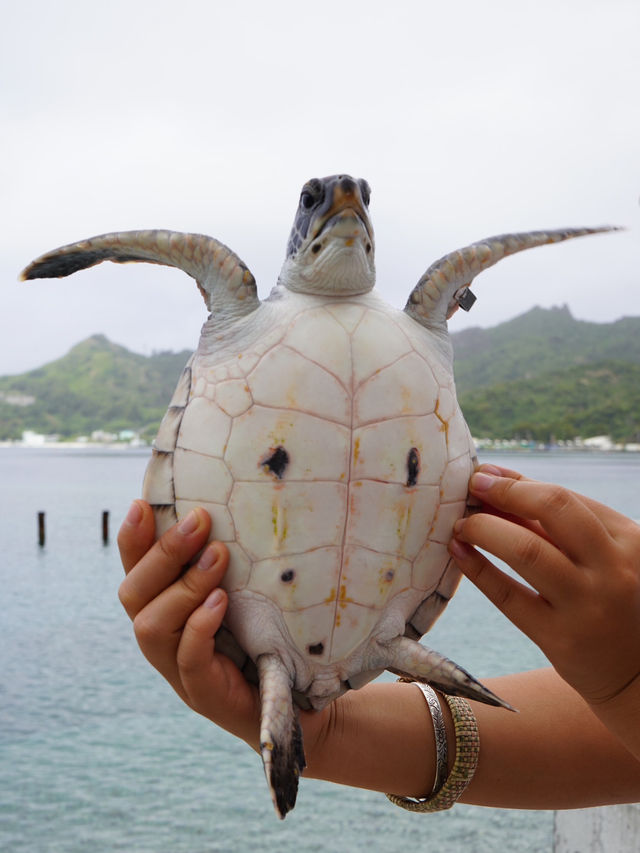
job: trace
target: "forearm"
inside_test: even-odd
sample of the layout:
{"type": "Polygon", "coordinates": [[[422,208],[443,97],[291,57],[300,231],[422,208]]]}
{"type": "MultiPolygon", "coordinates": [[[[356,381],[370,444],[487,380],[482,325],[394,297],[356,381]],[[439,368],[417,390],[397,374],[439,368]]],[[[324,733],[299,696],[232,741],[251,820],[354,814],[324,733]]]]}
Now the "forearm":
{"type": "MultiPolygon", "coordinates": [[[[465,802],[496,807],[548,809],[582,807],[617,802],[632,802],[640,799],[640,765],[594,715],[576,693],[551,669],[486,680],[488,686],[520,711],[516,714],[472,702],[480,733],[480,759],[475,776],[461,800],[465,802]]],[[[382,683],[350,693],[337,702],[321,735],[309,745],[307,775],[349,785],[410,796],[427,796],[433,784],[435,768],[435,745],[430,715],[420,691],[413,685],[382,683]]],[[[450,748],[450,764],[456,755],[452,721],[442,701],[450,748]]]]}
{"type": "Polygon", "coordinates": [[[492,709],[472,703],[478,720],[481,739],[480,760],[476,774],[463,799],[471,803],[501,807],[549,809],[561,809],[639,801],[640,797],[640,764],[596,717],[579,695],[562,680],[552,668],[487,681],[489,686],[519,710],[519,714],[493,713],[492,709]]]}

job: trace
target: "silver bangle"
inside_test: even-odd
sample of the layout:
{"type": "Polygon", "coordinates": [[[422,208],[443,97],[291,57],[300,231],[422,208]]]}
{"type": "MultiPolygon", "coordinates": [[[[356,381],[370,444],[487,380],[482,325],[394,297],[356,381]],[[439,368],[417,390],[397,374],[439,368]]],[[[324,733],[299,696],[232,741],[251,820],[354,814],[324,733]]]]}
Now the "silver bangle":
{"type": "Polygon", "coordinates": [[[475,716],[468,702],[461,697],[444,695],[450,710],[454,725],[456,741],[456,757],[450,774],[440,790],[426,798],[411,798],[390,794],[385,795],[391,802],[404,809],[416,812],[434,812],[451,808],[462,794],[473,777],[478,762],[480,743],[478,728],[475,716]]]}
{"type": "Polygon", "coordinates": [[[440,703],[436,693],[428,684],[420,682],[413,682],[422,692],[427,703],[433,723],[436,752],[436,766],[433,787],[429,797],[434,796],[442,787],[448,775],[448,750],[445,723],[440,703]]]}

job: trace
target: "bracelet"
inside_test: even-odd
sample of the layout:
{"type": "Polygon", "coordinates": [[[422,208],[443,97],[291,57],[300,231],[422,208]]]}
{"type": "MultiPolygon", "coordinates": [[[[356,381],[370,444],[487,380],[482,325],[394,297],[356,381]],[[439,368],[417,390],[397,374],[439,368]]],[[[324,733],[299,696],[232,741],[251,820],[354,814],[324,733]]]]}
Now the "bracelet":
{"type": "Polygon", "coordinates": [[[428,684],[420,682],[412,682],[421,690],[427,703],[433,721],[436,752],[436,767],[433,787],[430,796],[435,795],[443,786],[447,777],[448,767],[448,749],[444,719],[440,703],[436,693],[428,684]]]}
{"type": "Polygon", "coordinates": [[[427,798],[409,798],[391,794],[385,795],[392,803],[407,810],[417,812],[434,812],[451,808],[462,794],[473,777],[478,761],[480,743],[477,722],[469,704],[465,699],[444,694],[452,715],[456,741],[456,755],[453,767],[443,786],[438,791],[427,798]]]}

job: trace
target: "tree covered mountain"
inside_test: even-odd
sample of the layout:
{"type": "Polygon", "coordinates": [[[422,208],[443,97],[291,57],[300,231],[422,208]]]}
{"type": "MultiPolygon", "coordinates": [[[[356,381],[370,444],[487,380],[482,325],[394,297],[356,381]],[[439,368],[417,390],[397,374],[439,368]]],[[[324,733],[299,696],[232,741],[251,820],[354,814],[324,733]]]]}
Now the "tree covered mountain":
{"type": "Polygon", "coordinates": [[[20,438],[23,429],[68,437],[89,434],[95,430],[114,432],[126,429],[154,433],[172,395],[180,373],[190,355],[190,351],[157,353],[150,356],[139,355],[111,342],[102,335],[94,335],[72,348],[68,354],[35,370],[19,375],[0,378],[0,440],[20,438]]]}
{"type": "Polygon", "coordinates": [[[552,309],[537,308],[491,329],[471,329],[452,335],[455,357],[455,371],[459,401],[475,437],[532,439],[543,442],[606,434],[618,441],[640,441],[640,317],[626,317],[612,323],[594,323],[575,320],[566,306],[552,309]]]}
{"type": "MultiPolygon", "coordinates": [[[[452,334],[459,401],[474,436],[492,438],[529,438],[540,441],[608,434],[620,441],[640,441],[640,318],[630,317],[611,323],[596,324],[575,320],[567,308],[535,309],[490,329],[471,329],[452,334]]],[[[189,352],[139,355],[109,341],[102,335],[94,335],[73,348],[67,355],[36,370],[16,376],[0,377],[0,440],[20,438],[23,429],[69,437],[101,430],[112,432],[130,428],[152,437],[165,411],[189,352]]]]}
{"type": "Polygon", "coordinates": [[[469,391],[515,380],[529,379],[579,366],[615,361],[640,365],[640,317],[626,317],[612,323],[593,323],[574,319],[567,306],[549,309],[534,308],[524,314],[490,329],[473,328],[450,335],[454,346],[456,380],[459,397],[469,391]]]}

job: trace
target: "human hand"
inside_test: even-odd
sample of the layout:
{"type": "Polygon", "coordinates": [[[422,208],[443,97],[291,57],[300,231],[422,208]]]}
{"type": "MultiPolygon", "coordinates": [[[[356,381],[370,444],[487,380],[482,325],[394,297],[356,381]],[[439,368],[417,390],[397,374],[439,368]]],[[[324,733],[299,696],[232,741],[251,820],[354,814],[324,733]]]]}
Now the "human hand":
{"type": "Polygon", "coordinates": [[[529,480],[516,472],[485,464],[470,479],[470,493],[482,501],[482,511],[457,522],[450,550],[462,572],[519,628],[539,646],[561,676],[595,709],[631,691],[640,692],[640,527],[614,510],[559,486],[529,480]],[[481,548],[509,564],[533,589],[506,575],[472,546],[481,548]]]}
{"type": "Polygon", "coordinates": [[[209,515],[202,509],[196,509],[168,531],[154,544],[154,520],[151,508],[146,502],[139,500],[134,502],[119,532],[118,543],[126,577],[119,589],[120,600],[133,623],[137,641],[144,655],[191,708],[252,745],[258,748],[260,703],[257,689],[250,685],[229,658],[216,652],[214,638],[226,611],[227,597],[220,584],[228,563],[228,550],[221,542],[212,542],[205,548],[197,563],[183,573],[183,569],[207,542],[211,524],[209,515]]]}

